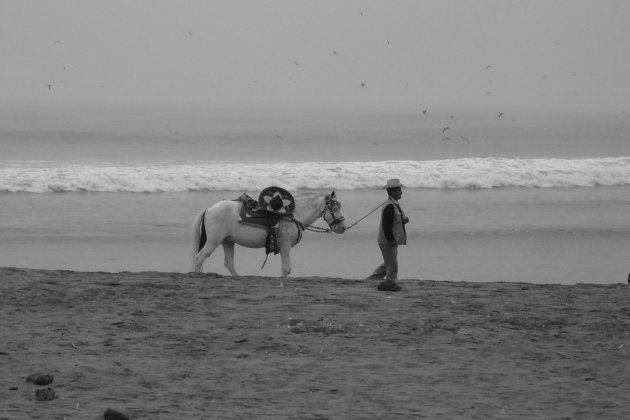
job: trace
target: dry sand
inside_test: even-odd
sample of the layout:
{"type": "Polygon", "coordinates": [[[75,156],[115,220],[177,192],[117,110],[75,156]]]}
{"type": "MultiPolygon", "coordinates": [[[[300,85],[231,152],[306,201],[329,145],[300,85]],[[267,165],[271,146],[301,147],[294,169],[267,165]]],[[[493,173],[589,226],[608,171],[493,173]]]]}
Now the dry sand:
{"type": "Polygon", "coordinates": [[[629,288],[628,284],[559,286],[516,283],[465,283],[401,280],[402,292],[377,292],[377,282],[326,278],[226,278],[211,274],[69,272],[4,268],[0,270],[0,419],[99,419],[108,407],[125,412],[133,419],[502,419],[559,419],[630,418],[630,394],[627,387],[630,370],[630,321],[629,288]],[[24,380],[36,371],[55,375],[51,385],[57,396],[53,401],[36,401],[35,393],[40,387],[24,380]]]}

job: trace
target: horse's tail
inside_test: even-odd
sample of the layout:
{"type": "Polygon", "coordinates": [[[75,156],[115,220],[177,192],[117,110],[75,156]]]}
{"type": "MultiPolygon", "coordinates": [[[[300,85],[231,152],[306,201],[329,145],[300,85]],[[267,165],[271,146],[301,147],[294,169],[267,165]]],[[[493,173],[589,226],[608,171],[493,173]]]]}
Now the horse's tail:
{"type": "Polygon", "coordinates": [[[192,226],[193,240],[193,248],[192,250],[193,254],[193,258],[205,245],[207,238],[205,228],[205,217],[206,209],[195,218],[192,226]]]}

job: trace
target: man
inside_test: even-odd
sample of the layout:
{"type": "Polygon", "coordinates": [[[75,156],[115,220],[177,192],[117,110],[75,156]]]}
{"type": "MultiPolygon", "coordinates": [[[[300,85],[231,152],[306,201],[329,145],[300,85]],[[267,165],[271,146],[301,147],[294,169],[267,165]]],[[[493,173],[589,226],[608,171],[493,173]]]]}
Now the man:
{"type": "Polygon", "coordinates": [[[380,223],[378,237],[378,243],[383,257],[384,263],[375,269],[368,279],[381,279],[385,277],[388,280],[396,280],[398,272],[398,245],[406,245],[406,232],[405,225],[409,220],[402,210],[398,202],[402,196],[402,190],[403,186],[398,179],[389,179],[384,187],[387,191],[388,197],[382,206],[380,223]]]}

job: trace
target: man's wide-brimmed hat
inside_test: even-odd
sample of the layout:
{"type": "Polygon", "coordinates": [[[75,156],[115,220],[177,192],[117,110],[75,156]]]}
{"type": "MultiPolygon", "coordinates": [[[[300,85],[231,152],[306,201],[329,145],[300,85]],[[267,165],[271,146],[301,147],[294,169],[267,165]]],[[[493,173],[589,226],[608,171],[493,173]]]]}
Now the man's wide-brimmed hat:
{"type": "Polygon", "coordinates": [[[397,188],[404,188],[404,184],[400,183],[399,179],[390,179],[386,182],[388,183],[383,187],[384,189],[397,188]]]}

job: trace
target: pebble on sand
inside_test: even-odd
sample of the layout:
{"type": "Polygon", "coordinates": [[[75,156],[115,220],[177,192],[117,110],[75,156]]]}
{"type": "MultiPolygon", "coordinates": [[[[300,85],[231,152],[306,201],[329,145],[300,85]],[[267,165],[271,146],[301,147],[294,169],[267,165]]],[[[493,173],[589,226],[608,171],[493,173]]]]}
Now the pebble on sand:
{"type": "Polygon", "coordinates": [[[104,413],[104,420],[130,420],[129,416],[125,414],[110,408],[107,408],[104,413]]]}
{"type": "Polygon", "coordinates": [[[54,378],[54,376],[49,374],[35,373],[35,374],[30,375],[26,378],[26,382],[31,382],[37,385],[45,386],[53,382],[54,378]]]}
{"type": "Polygon", "coordinates": [[[36,400],[39,401],[50,401],[54,399],[55,399],[56,395],[52,387],[48,387],[46,388],[42,388],[35,391],[36,400]]]}

